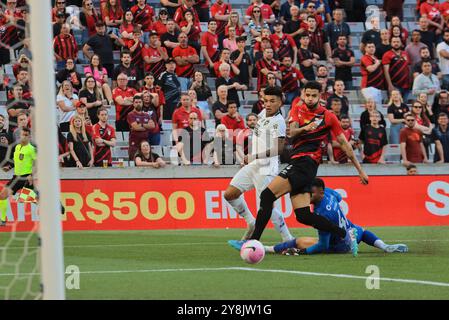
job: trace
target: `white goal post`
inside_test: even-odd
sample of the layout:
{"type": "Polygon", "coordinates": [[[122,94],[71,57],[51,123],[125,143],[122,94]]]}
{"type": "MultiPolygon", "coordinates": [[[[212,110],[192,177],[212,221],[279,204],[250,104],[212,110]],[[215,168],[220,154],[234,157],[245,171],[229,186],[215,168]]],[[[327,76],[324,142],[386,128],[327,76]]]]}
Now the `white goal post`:
{"type": "Polygon", "coordinates": [[[53,56],[51,16],[51,0],[27,0],[30,7],[30,30],[32,61],[32,73],[33,95],[35,102],[35,114],[34,125],[36,130],[37,154],[37,166],[38,188],[40,193],[39,206],[41,246],[41,275],[43,287],[43,298],[47,300],[60,300],[65,299],[65,289],[61,213],[60,200],[59,169],[57,161],[57,134],[56,119],[55,82],[53,56]]]}

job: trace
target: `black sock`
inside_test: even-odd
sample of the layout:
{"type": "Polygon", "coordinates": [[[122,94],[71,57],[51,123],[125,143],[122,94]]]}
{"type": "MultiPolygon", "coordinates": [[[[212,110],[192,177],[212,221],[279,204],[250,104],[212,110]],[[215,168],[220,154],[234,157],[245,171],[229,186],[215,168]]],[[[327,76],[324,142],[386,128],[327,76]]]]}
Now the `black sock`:
{"type": "Polygon", "coordinates": [[[262,234],[267,224],[270,219],[272,214],[273,204],[276,200],[275,196],[270,189],[266,188],[261,194],[260,201],[260,208],[257,215],[256,220],[255,229],[250,239],[256,240],[260,240],[262,234]]]}
{"type": "Polygon", "coordinates": [[[334,224],[324,217],[311,212],[309,206],[304,208],[300,208],[295,210],[297,221],[303,224],[314,227],[314,228],[325,232],[329,232],[340,237],[341,238],[345,238],[346,234],[346,230],[334,224]]]}

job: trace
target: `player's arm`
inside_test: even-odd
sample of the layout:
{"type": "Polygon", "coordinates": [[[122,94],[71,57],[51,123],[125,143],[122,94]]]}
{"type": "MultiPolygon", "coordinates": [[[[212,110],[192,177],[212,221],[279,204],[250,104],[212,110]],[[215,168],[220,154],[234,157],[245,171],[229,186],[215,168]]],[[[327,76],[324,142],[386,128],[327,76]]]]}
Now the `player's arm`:
{"type": "Polygon", "coordinates": [[[315,254],[322,253],[328,251],[329,247],[331,234],[329,233],[325,233],[319,232],[319,238],[317,243],[308,248],[304,249],[301,253],[306,254],[315,254]]]}
{"type": "Polygon", "coordinates": [[[337,137],[337,138],[338,143],[339,141],[340,147],[351,161],[354,166],[358,172],[360,177],[363,184],[368,184],[368,177],[364,171],[355,155],[355,154],[352,147],[347,140],[344,134],[340,133],[337,137]]]}
{"type": "Polygon", "coordinates": [[[297,122],[291,122],[290,125],[290,135],[289,137],[293,138],[297,136],[301,135],[307,132],[315,130],[317,126],[315,123],[316,122],[311,122],[305,126],[299,127],[299,123],[297,122]]]}

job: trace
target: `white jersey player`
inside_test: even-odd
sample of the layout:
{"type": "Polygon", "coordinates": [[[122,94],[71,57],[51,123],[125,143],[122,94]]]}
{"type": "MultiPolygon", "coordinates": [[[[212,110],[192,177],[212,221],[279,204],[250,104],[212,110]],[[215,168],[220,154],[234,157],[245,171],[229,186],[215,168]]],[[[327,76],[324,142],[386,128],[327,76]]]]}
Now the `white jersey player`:
{"type": "MultiPolygon", "coordinates": [[[[259,119],[253,132],[251,154],[245,157],[245,166],[234,176],[224,195],[225,200],[247,221],[248,228],[242,239],[243,240],[249,239],[254,231],[255,223],[255,218],[249,210],[247,205],[242,195],[245,192],[255,188],[257,199],[260,199],[260,194],[270,183],[279,172],[279,154],[282,152],[286,135],[286,126],[285,121],[280,112],[282,104],[282,92],[280,87],[268,87],[265,91],[264,104],[265,108],[259,115],[259,119]]],[[[287,241],[294,238],[289,231],[282,214],[279,210],[275,208],[272,215],[271,220],[275,228],[281,235],[283,240],[287,241]]]]}

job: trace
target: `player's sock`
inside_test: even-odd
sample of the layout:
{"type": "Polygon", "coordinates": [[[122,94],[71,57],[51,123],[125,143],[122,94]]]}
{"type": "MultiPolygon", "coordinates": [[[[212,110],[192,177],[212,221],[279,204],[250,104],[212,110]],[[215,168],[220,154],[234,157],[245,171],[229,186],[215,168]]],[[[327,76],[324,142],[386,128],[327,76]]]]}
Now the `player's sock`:
{"type": "Polygon", "coordinates": [[[234,200],[227,201],[238,214],[244,218],[248,225],[254,224],[255,223],[255,219],[248,207],[246,202],[243,198],[243,196],[240,196],[240,197],[234,200]]]}
{"type": "Polygon", "coordinates": [[[368,230],[364,230],[362,237],[362,241],[367,244],[378,248],[384,251],[387,246],[383,241],[378,238],[375,234],[368,230]]]}
{"type": "Polygon", "coordinates": [[[296,248],[296,239],[293,239],[286,242],[281,243],[274,246],[274,252],[276,253],[280,253],[290,248],[296,248]]]}
{"type": "Polygon", "coordinates": [[[259,240],[272,214],[273,206],[274,202],[277,200],[276,197],[270,189],[266,188],[261,194],[260,201],[260,208],[256,220],[256,224],[254,232],[251,238],[255,240],[259,240]]]}
{"type": "Polygon", "coordinates": [[[4,200],[0,200],[0,220],[2,221],[6,221],[7,211],[8,204],[8,200],[6,199],[2,199],[4,200]]]}
{"type": "Polygon", "coordinates": [[[306,225],[311,226],[320,231],[329,232],[338,236],[341,238],[346,238],[346,230],[341,228],[334,224],[324,217],[311,212],[309,207],[301,208],[295,209],[295,212],[298,223],[299,222],[306,225]]]}
{"type": "Polygon", "coordinates": [[[282,212],[276,208],[274,208],[272,212],[271,220],[275,228],[281,235],[283,241],[287,241],[292,239],[294,238],[291,234],[288,228],[284,218],[282,212]]]}
{"type": "Polygon", "coordinates": [[[264,246],[265,252],[268,253],[276,253],[274,247],[275,246],[264,246]]]}

